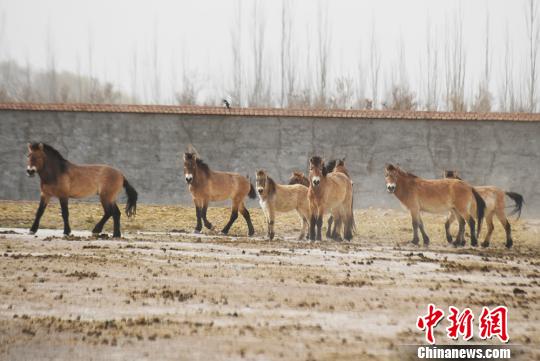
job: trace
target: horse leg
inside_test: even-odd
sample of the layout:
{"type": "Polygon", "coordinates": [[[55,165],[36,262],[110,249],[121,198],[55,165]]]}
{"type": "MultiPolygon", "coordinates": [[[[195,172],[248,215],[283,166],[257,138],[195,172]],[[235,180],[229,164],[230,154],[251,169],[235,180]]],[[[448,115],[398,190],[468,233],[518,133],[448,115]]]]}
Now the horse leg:
{"type": "Polygon", "coordinates": [[[104,214],[100,221],[97,223],[92,231],[93,236],[98,236],[102,231],[104,225],[112,215],[112,204],[103,197],[100,197],[101,202],[104,212],[104,214]]]}
{"type": "Polygon", "coordinates": [[[322,237],[321,232],[322,234],[322,228],[323,218],[324,212],[322,211],[321,210],[317,216],[317,224],[316,240],[321,241],[322,241],[322,237]]]}
{"type": "Polygon", "coordinates": [[[204,225],[206,228],[211,230],[213,227],[213,225],[208,221],[207,217],[208,201],[204,201],[203,204],[201,211],[201,217],[204,223],[204,225]]]}
{"type": "Polygon", "coordinates": [[[231,209],[231,213],[230,218],[227,224],[223,228],[221,233],[225,235],[227,235],[232,225],[238,217],[238,204],[234,204],[233,202],[233,205],[231,209]]]}
{"type": "Polygon", "coordinates": [[[248,227],[248,236],[253,236],[253,235],[255,232],[251,219],[250,214],[244,203],[242,202],[240,205],[240,211],[246,222],[248,227]]]}
{"type": "Polygon", "coordinates": [[[270,204],[268,204],[267,209],[268,214],[267,221],[267,236],[269,240],[273,240],[275,234],[274,233],[275,213],[273,206],[270,204]]]}
{"type": "Polygon", "coordinates": [[[318,214],[317,210],[315,206],[310,206],[310,210],[309,229],[309,237],[308,235],[309,240],[314,241],[315,241],[316,236],[316,232],[317,214],[318,214]]]}
{"type": "Polygon", "coordinates": [[[338,214],[334,215],[333,213],[332,217],[335,221],[334,223],[334,227],[333,231],[331,235],[331,238],[336,241],[343,241],[343,240],[340,234],[340,230],[342,229],[343,221],[343,219],[342,214],[338,214]]]}
{"type": "Polygon", "coordinates": [[[411,210],[411,214],[413,231],[413,238],[411,241],[412,244],[417,245],[418,245],[419,241],[418,232],[419,221],[418,223],[419,215],[419,211],[417,210],[411,210]]]}
{"type": "Polygon", "coordinates": [[[484,242],[482,243],[482,247],[486,248],[487,246],[488,248],[491,240],[493,229],[494,231],[493,218],[494,212],[492,211],[486,216],[487,232],[484,242]]]}
{"type": "Polygon", "coordinates": [[[478,245],[478,240],[477,240],[475,227],[476,223],[472,215],[469,215],[467,222],[469,226],[471,235],[471,246],[473,247],[477,247],[478,245]]]}
{"type": "Polygon", "coordinates": [[[450,230],[451,224],[455,221],[456,217],[453,212],[451,212],[448,217],[445,223],[445,228],[446,238],[448,243],[452,243],[453,239],[452,240],[452,235],[450,234],[450,230]]]}
{"type": "Polygon", "coordinates": [[[510,249],[513,245],[513,241],[511,235],[511,226],[504,212],[504,209],[497,209],[496,211],[496,215],[500,222],[503,226],[505,230],[506,234],[506,248],[510,249]]]}
{"type": "Polygon", "coordinates": [[[120,224],[120,220],[121,214],[119,209],[116,203],[113,203],[112,207],[113,227],[113,237],[115,238],[119,238],[121,237],[120,224]]]}
{"type": "Polygon", "coordinates": [[[419,213],[418,220],[418,228],[419,228],[422,235],[423,241],[424,246],[428,247],[430,240],[424,228],[423,221],[420,214],[419,213]]]}
{"type": "Polygon", "coordinates": [[[68,235],[71,234],[71,229],[69,223],[68,199],[69,198],[59,198],[59,200],[61,208],[61,212],[63,220],[64,226],[64,235],[68,235]]]}
{"type": "Polygon", "coordinates": [[[327,225],[326,238],[328,239],[332,238],[333,235],[332,230],[332,224],[334,220],[333,216],[331,214],[329,218],[328,217],[327,225]]]}
{"type": "Polygon", "coordinates": [[[306,230],[308,227],[308,221],[303,215],[299,213],[299,216],[301,220],[301,231],[299,237],[298,235],[298,240],[302,240],[304,239],[306,234],[306,230]]]}
{"type": "Polygon", "coordinates": [[[50,199],[50,197],[42,195],[41,196],[40,201],[35,217],[34,221],[30,229],[30,234],[35,234],[37,231],[39,227],[40,220],[47,206],[50,199]]]}
{"type": "Polygon", "coordinates": [[[455,241],[454,242],[454,246],[456,247],[465,245],[464,235],[465,229],[465,222],[464,218],[460,215],[458,215],[458,221],[459,227],[458,234],[455,241]]]}

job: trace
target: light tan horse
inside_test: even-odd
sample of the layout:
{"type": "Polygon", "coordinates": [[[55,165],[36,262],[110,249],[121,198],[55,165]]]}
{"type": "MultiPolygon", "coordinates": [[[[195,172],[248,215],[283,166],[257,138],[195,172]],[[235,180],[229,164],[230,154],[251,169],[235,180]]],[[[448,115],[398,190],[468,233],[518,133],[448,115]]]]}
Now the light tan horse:
{"type": "Polygon", "coordinates": [[[321,235],[322,221],[324,214],[331,213],[335,221],[334,229],[332,233],[332,238],[336,240],[341,240],[342,236],[340,232],[343,226],[343,237],[347,240],[351,240],[355,226],[352,211],[352,203],[353,199],[352,184],[350,180],[345,174],[338,172],[332,172],[328,173],[324,165],[324,161],[319,156],[315,156],[310,159],[310,171],[309,176],[310,184],[308,194],[310,209],[310,227],[309,238],[312,240],[321,240],[321,235]]]}
{"type": "Polygon", "coordinates": [[[298,240],[304,239],[306,233],[308,222],[310,216],[309,211],[309,202],[307,196],[308,188],[300,184],[292,185],[284,185],[278,184],[263,170],[258,170],[256,174],[256,186],[259,197],[259,202],[267,220],[268,230],[267,235],[271,241],[274,237],[275,212],[288,212],[296,209],[301,221],[301,231],[298,240]]]}
{"type": "Polygon", "coordinates": [[[445,213],[450,212],[454,213],[459,222],[459,232],[454,245],[461,246],[465,244],[464,235],[465,221],[469,224],[471,236],[471,246],[477,246],[477,233],[475,229],[475,218],[478,219],[478,230],[480,229],[482,220],[484,216],[485,202],[472,186],[460,180],[454,179],[442,179],[434,180],[424,179],[407,172],[396,166],[390,164],[385,167],[385,179],[387,191],[395,195],[401,203],[410,211],[413,229],[413,244],[419,244],[418,228],[422,234],[424,245],[429,245],[429,238],[425,231],[420,212],[439,213],[445,213]]]}
{"type": "MultiPolygon", "coordinates": [[[[327,173],[334,172],[342,173],[346,175],[351,181],[351,185],[353,182],[345,165],[345,159],[334,159],[325,164],[324,168],[327,173]]],[[[305,173],[294,171],[289,179],[289,185],[296,184],[301,184],[309,188],[309,179],[303,174],[305,173]]],[[[332,214],[328,219],[327,226],[326,237],[331,239],[332,235],[332,225],[334,220],[332,214]]]]}
{"type": "Polygon", "coordinates": [[[212,229],[212,225],[207,219],[207,210],[209,202],[217,201],[232,200],[231,214],[228,222],[221,231],[224,235],[228,234],[230,228],[238,217],[239,210],[246,222],[248,227],[248,235],[251,236],[255,233],[249,212],[244,203],[245,196],[256,199],[256,193],[252,185],[247,178],[236,173],[215,171],[211,170],[207,164],[194,153],[184,153],[184,173],[185,179],[189,186],[196,209],[197,223],[194,232],[199,233],[202,229],[202,220],[208,229],[212,229]]]}
{"type": "MultiPolygon", "coordinates": [[[[505,213],[505,195],[512,199],[515,203],[515,206],[510,215],[517,214],[519,219],[524,201],[523,196],[514,192],[507,192],[495,186],[475,186],[476,190],[484,200],[486,204],[485,216],[487,227],[487,233],[484,241],[482,244],[483,248],[489,246],[494,228],[493,219],[494,215],[496,216],[505,230],[506,234],[506,247],[511,249],[513,242],[511,235],[511,227],[505,213]]],[[[455,216],[451,212],[445,224],[445,230],[447,239],[450,243],[452,241],[452,237],[449,231],[451,225],[455,220],[455,216]]],[[[447,170],[443,172],[443,177],[446,178],[461,179],[456,170],[447,170]]]]}
{"type": "Polygon", "coordinates": [[[100,234],[106,221],[112,216],[114,224],[113,237],[120,237],[120,211],[116,203],[117,196],[123,186],[127,194],[127,204],[125,210],[126,214],[129,218],[136,213],[137,193],[119,170],[106,165],[79,165],[69,162],[55,149],[51,146],[43,143],[28,143],[28,151],[27,174],[31,177],[37,173],[40,178],[41,200],[33,224],[30,229],[31,234],[37,233],[40,220],[49,202],[51,197],[57,197],[60,201],[62,216],[64,224],[64,234],[68,235],[72,232],[69,223],[68,198],[83,198],[98,194],[105,214],[92,230],[92,234],[100,234]]]}

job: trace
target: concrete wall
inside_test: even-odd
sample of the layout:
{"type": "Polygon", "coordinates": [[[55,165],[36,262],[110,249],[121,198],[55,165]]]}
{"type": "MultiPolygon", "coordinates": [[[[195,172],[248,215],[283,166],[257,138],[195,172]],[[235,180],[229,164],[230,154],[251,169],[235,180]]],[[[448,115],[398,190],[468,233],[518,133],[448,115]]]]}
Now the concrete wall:
{"type": "Polygon", "coordinates": [[[540,122],[469,121],[365,119],[244,117],[152,114],[31,111],[14,111],[2,110],[0,114],[0,199],[24,200],[38,200],[39,179],[29,179],[25,176],[26,146],[27,141],[44,141],[56,147],[66,158],[76,163],[106,163],[121,169],[139,193],[141,202],[158,203],[189,203],[191,199],[182,176],[181,154],[191,142],[213,169],[233,171],[253,176],[257,168],[265,168],[278,182],[285,182],[293,170],[306,170],[308,157],[316,153],[326,158],[345,157],[355,183],[355,207],[399,207],[397,200],[385,192],[383,170],[385,162],[395,162],[422,177],[439,177],[444,168],[459,169],[463,177],[474,184],[491,184],[523,194],[526,202],[524,214],[528,216],[540,215],[540,122]]]}

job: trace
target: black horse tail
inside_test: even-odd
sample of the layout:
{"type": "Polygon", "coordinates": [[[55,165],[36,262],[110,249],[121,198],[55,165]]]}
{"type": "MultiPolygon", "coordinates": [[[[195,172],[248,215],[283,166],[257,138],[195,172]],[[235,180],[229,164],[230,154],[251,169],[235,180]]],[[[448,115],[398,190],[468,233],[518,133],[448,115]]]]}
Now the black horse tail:
{"type": "Polygon", "coordinates": [[[356,226],[354,216],[354,205],[353,207],[354,199],[354,193],[352,196],[351,203],[351,207],[349,213],[346,218],[344,226],[345,226],[344,231],[344,238],[348,241],[350,241],[355,233],[356,233],[356,226]]]}
{"type": "Polygon", "coordinates": [[[257,195],[255,188],[251,182],[249,178],[250,177],[247,177],[250,185],[250,189],[248,195],[250,199],[254,199],[258,196],[257,195]]]}
{"type": "Polygon", "coordinates": [[[136,190],[130,185],[128,181],[124,178],[123,186],[125,189],[127,196],[127,201],[125,209],[126,214],[129,218],[136,215],[136,205],[138,197],[138,194],[136,190]]]}
{"type": "Polygon", "coordinates": [[[477,205],[477,219],[478,221],[477,232],[476,236],[479,237],[480,232],[483,218],[484,218],[485,211],[486,205],[484,200],[474,188],[472,188],[472,191],[476,201],[477,205]]]}
{"type": "Polygon", "coordinates": [[[512,199],[515,203],[515,207],[509,215],[511,216],[512,215],[517,214],[517,219],[519,219],[521,214],[523,203],[524,205],[524,199],[522,195],[514,192],[505,192],[506,195],[512,199]]]}

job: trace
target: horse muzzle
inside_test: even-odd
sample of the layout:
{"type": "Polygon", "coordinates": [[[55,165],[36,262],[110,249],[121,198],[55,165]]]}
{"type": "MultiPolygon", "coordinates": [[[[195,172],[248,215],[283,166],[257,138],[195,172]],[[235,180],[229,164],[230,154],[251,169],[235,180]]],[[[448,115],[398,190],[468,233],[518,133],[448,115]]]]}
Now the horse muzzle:
{"type": "Polygon", "coordinates": [[[185,176],[185,179],[188,184],[191,184],[193,180],[193,175],[189,174],[185,176]]]}
{"type": "Polygon", "coordinates": [[[396,185],[394,184],[387,184],[387,192],[390,193],[394,193],[396,189],[396,185]]]}
{"type": "Polygon", "coordinates": [[[262,195],[264,191],[264,189],[262,188],[257,188],[257,192],[262,195]]]}
{"type": "Polygon", "coordinates": [[[320,185],[320,178],[318,177],[314,177],[312,180],[312,185],[316,187],[320,185]]]}
{"type": "Polygon", "coordinates": [[[35,176],[36,172],[36,168],[34,167],[27,167],[26,172],[28,177],[32,177],[35,176]]]}

